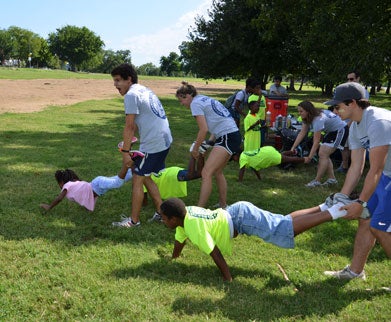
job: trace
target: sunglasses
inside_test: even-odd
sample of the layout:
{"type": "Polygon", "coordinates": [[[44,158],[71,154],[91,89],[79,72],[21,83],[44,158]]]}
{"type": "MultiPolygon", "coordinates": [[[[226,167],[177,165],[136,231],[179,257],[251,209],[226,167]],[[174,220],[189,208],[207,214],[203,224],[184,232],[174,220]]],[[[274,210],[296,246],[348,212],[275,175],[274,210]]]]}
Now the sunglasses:
{"type": "Polygon", "coordinates": [[[356,79],[354,78],[347,78],[348,81],[354,81],[356,79]]]}

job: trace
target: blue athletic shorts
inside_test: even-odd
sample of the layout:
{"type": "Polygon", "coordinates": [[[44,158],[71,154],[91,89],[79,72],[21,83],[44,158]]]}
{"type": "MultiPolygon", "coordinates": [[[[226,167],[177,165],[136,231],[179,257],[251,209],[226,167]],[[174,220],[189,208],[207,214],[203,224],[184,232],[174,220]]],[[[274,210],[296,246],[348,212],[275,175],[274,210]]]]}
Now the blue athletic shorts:
{"type": "Polygon", "coordinates": [[[294,248],[294,235],[292,219],[290,215],[286,215],[274,214],[265,210],[261,209],[250,203],[245,201],[239,201],[227,207],[226,211],[230,214],[234,228],[239,234],[253,235],[257,236],[267,242],[285,248],[294,248]]]}
{"type": "Polygon", "coordinates": [[[391,232],[391,177],[387,177],[383,173],[375,190],[368,202],[367,206],[371,214],[371,219],[370,226],[376,229],[387,232],[391,232]]]}
{"type": "Polygon", "coordinates": [[[146,153],[142,151],[141,152],[145,153],[144,158],[136,158],[135,163],[134,161],[135,167],[133,173],[142,176],[149,176],[152,174],[158,174],[161,170],[165,169],[165,160],[170,149],[165,150],[157,153],[146,153]]]}
{"type": "Polygon", "coordinates": [[[221,136],[217,138],[214,147],[219,146],[223,147],[230,155],[240,153],[240,148],[242,140],[241,133],[238,131],[230,133],[221,136]]]}

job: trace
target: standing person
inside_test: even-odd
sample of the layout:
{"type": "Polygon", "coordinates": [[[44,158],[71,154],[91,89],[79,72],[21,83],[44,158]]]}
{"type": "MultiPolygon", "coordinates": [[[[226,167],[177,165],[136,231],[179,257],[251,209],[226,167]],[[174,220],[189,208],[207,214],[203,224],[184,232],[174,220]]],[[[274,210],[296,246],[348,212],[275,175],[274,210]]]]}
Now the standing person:
{"type": "MultiPolygon", "coordinates": [[[[279,247],[288,248],[295,248],[294,237],[307,230],[320,224],[340,218],[346,214],[346,210],[339,210],[345,204],[339,201],[331,207],[325,203],[316,207],[296,211],[286,216],[272,213],[257,207],[249,202],[240,201],[233,204],[224,209],[211,210],[193,206],[186,207],[182,200],[175,197],[162,202],[161,211],[163,221],[167,227],[176,230],[174,247],[171,258],[179,257],[188,239],[202,251],[211,256],[226,282],[233,280],[224,256],[232,254],[232,241],[238,234],[253,235],[279,247]]],[[[337,199],[337,193],[333,199],[337,199]]]]}
{"type": "Polygon", "coordinates": [[[223,173],[223,170],[232,155],[240,152],[241,138],[239,130],[229,112],[220,102],[207,96],[199,95],[195,87],[183,81],[183,85],[176,91],[176,96],[182,105],[190,109],[197,122],[199,129],[191,154],[197,160],[199,156],[199,148],[205,139],[208,132],[212,134],[216,139],[213,147],[204,165],[202,172],[202,181],[199,199],[198,206],[205,207],[212,191],[212,179],[215,178],[219,195],[219,205],[224,208],[227,204],[227,183],[223,173]]]}
{"type": "Polygon", "coordinates": [[[344,121],[338,116],[331,111],[318,109],[309,101],[304,101],[298,104],[298,111],[302,120],[302,127],[291,149],[292,152],[307,135],[308,131],[312,128],[314,132],[313,137],[313,144],[309,154],[305,159],[305,163],[310,163],[312,158],[315,156],[319,147],[319,161],[317,171],[316,178],[307,184],[306,187],[315,187],[323,185],[330,185],[338,183],[335,177],[333,169],[333,163],[329,156],[337,150],[335,149],[343,149],[348,136],[348,127],[344,121]],[[322,177],[326,173],[328,178],[322,185],[321,181],[322,177]],[[322,131],[326,132],[321,144],[322,131]]]}
{"type": "Polygon", "coordinates": [[[246,110],[248,99],[251,94],[261,92],[261,82],[253,78],[248,78],[245,85],[245,89],[237,92],[230,108],[230,112],[235,121],[238,128],[240,128],[240,120],[241,116],[245,118],[247,114],[246,110]]]}
{"type": "Polygon", "coordinates": [[[128,64],[123,64],[115,67],[111,73],[115,86],[121,95],[124,96],[125,126],[123,132],[123,165],[134,168],[132,182],[132,206],[130,218],[126,218],[119,222],[114,222],[113,226],[130,227],[140,226],[140,213],[144,197],[143,186],[144,184],[154,202],[156,209],[155,216],[159,210],[162,201],[157,187],[149,175],[157,173],[165,168],[165,160],[170,148],[172,141],[172,137],[165,111],[161,103],[155,94],[149,89],[142,85],[138,84],[138,76],[134,67],[128,64]],[[140,145],[139,149],[146,155],[142,158],[137,158],[134,162],[128,153],[131,145],[131,139],[134,135],[137,129],[139,133],[140,145]]]}
{"type": "Polygon", "coordinates": [[[363,172],[366,156],[366,150],[369,149],[369,160],[370,166],[364,181],[364,185],[357,201],[348,206],[343,207],[347,210],[347,219],[359,218],[362,208],[367,206],[372,216],[370,219],[360,219],[355,239],[352,262],[341,271],[326,271],[325,274],[341,279],[366,278],[364,268],[368,256],[377,239],[385,251],[386,255],[391,258],[391,111],[372,106],[366,98],[365,88],[356,82],[348,82],[337,86],[332,100],[325,102],[326,105],[336,105],[336,110],[342,119],[351,119],[352,123],[350,127],[349,140],[349,147],[351,151],[351,163],[341,193],[348,194],[355,188],[363,172]]]}
{"type": "Polygon", "coordinates": [[[260,104],[258,100],[258,96],[252,95],[251,94],[249,102],[249,111],[247,115],[244,119],[244,151],[250,151],[259,149],[261,145],[261,137],[260,133],[261,127],[261,120],[259,114],[258,115],[260,108],[260,104]]]}
{"type": "Polygon", "coordinates": [[[281,85],[282,77],[278,75],[276,76],[275,76],[273,80],[274,84],[271,85],[269,90],[269,94],[272,96],[278,96],[287,97],[288,95],[287,91],[285,87],[281,85]]]}
{"type": "MultiPolygon", "coordinates": [[[[350,159],[350,151],[348,147],[348,143],[347,141],[344,148],[341,152],[342,160],[342,162],[340,166],[336,171],[342,173],[347,173],[349,167],[350,159]]],[[[352,71],[347,74],[347,81],[349,82],[353,82],[360,83],[360,75],[358,71],[352,71]]],[[[366,89],[365,91],[365,99],[369,99],[370,95],[368,91],[366,89]]],[[[350,127],[351,121],[352,120],[347,119],[345,121],[350,127]]]]}

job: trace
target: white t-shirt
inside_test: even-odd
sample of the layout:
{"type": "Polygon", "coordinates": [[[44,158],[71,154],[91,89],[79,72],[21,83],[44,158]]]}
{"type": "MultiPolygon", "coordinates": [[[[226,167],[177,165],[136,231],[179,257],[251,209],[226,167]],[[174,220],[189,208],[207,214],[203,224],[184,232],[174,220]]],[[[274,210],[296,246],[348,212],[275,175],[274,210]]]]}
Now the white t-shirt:
{"type": "Polygon", "coordinates": [[[312,120],[311,128],[312,128],[314,132],[323,131],[327,133],[340,130],[346,126],[346,124],[339,116],[328,110],[322,110],[321,114],[319,116],[315,117],[313,121],[312,120]]]}
{"type": "Polygon", "coordinates": [[[169,126],[168,120],[166,116],[165,111],[158,97],[149,89],[139,84],[133,84],[125,95],[124,100],[125,114],[136,114],[135,121],[138,128],[140,139],[140,150],[149,153],[155,153],[163,151],[169,148],[173,140],[169,126]]]}
{"type": "Polygon", "coordinates": [[[354,121],[352,123],[349,130],[349,148],[352,150],[361,148],[370,149],[374,147],[388,145],[389,147],[385,166],[383,172],[386,176],[391,177],[391,111],[381,108],[371,106],[363,110],[362,120],[358,123],[354,121]]]}
{"type": "Polygon", "coordinates": [[[207,96],[201,95],[196,95],[193,99],[190,106],[191,111],[193,116],[203,115],[206,120],[209,132],[213,134],[217,138],[223,135],[234,132],[238,131],[238,128],[236,124],[229,111],[218,101],[207,96]]]}
{"type": "Polygon", "coordinates": [[[231,109],[235,109],[235,103],[237,100],[241,102],[239,106],[240,106],[240,109],[243,109],[247,104],[247,103],[249,96],[249,92],[248,94],[245,90],[241,90],[239,91],[238,91],[233,102],[231,106],[231,109]]]}

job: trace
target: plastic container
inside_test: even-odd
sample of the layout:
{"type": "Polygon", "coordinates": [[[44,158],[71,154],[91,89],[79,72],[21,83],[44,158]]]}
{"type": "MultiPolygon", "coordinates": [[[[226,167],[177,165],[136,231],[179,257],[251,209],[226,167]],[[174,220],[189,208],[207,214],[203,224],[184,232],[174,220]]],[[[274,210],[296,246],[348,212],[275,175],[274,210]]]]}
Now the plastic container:
{"type": "Polygon", "coordinates": [[[266,99],[266,112],[270,111],[271,112],[270,117],[271,115],[271,123],[275,121],[278,115],[287,116],[288,106],[288,99],[287,97],[273,96],[267,96],[266,99]]]}

